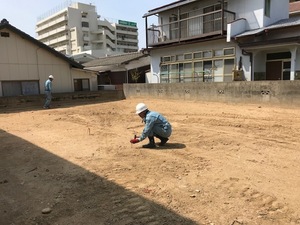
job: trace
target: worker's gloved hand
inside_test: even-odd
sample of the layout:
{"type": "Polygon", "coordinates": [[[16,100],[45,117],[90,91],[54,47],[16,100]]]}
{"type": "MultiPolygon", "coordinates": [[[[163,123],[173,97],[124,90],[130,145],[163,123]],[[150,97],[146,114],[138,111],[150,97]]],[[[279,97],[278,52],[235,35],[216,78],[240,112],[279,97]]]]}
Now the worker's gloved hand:
{"type": "Polygon", "coordinates": [[[132,139],[129,141],[133,144],[140,142],[138,138],[133,138],[135,139],[132,139]]]}

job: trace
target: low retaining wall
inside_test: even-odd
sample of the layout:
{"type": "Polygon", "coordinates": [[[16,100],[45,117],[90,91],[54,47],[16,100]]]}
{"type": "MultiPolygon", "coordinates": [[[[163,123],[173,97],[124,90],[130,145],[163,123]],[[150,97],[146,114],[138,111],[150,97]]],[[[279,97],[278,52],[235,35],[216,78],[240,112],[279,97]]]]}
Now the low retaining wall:
{"type": "MultiPolygon", "coordinates": [[[[53,93],[53,102],[69,102],[75,100],[81,101],[94,100],[99,101],[116,100],[120,100],[125,98],[123,91],[124,90],[103,90],[101,91],[89,92],[85,92],[63,93],[53,93]]],[[[26,96],[4,97],[0,97],[0,107],[7,106],[18,106],[26,104],[27,105],[43,105],[45,100],[45,95],[35,95],[31,96],[26,96]]]]}
{"type": "Polygon", "coordinates": [[[139,97],[156,98],[164,98],[188,100],[217,101],[224,102],[263,103],[268,103],[291,104],[300,105],[300,81],[251,81],[253,82],[245,81],[236,81],[238,82],[218,83],[179,83],[157,84],[124,84],[123,87],[125,98],[139,97]]]}

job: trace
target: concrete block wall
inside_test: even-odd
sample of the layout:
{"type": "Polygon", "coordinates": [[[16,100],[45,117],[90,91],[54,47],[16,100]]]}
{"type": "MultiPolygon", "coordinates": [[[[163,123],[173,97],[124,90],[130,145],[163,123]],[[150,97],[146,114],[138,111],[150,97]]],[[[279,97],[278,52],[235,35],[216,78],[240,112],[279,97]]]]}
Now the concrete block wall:
{"type": "Polygon", "coordinates": [[[300,81],[251,81],[253,82],[245,81],[235,81],[237,82],[219,83],[179,83],[157,84],[124,84],[123,87],[125,98],[140,97],[167,98],[172,99],[193,100],[210,101],[246,103],[265,103],[288,104],[300,105],[300,81]]]}

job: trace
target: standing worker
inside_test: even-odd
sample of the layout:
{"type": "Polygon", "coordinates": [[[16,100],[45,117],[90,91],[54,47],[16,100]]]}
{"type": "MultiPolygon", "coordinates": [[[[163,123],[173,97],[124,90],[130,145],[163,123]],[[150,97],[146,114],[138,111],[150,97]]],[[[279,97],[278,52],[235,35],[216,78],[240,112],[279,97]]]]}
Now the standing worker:
{"type": "Polygon", "coordinates": [[[45,96],[46,98],[45,103],[43,108],[45,109],[49,109],[50,107],[51,102],[52,98],[52,82],[54,78],[53,75],[49,75],[49,79],[45,82],[45,96]]]}
{"type": "Polygon", "coordinates": [[[149,143],[145,145],[141,146],[144,148],[156,148],[154,137],[158,138],[161,142],[160,141],[159,146],[164,146],[169,139],[169,138],[172,132],[172,127],[171,125],[164,116],[157,112],[152,111],[148,110],[147,106],[143,103],[139,103],[136,107],[136,114],[140,116],[145,124],[142,134],[138,137],[135,136],[134,138],[129,141],[134,144],[139,142],[142,141],[148,137],[149,141],[149,143]]]}

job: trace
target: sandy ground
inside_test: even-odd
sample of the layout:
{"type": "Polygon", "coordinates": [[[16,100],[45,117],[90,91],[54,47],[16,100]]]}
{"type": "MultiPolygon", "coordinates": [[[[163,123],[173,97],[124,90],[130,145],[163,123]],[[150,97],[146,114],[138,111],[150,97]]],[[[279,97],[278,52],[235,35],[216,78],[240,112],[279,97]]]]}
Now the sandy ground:
{"type": "Polygon", "coordinates": [[[42,110],[36,107],[16,108],[0,108],[0,225],[107,225],[111,224],[122,225],[186,225],[202,224],[209,225],[279,225],[300,224],[300,108],[252,104],[233,104],[151,99],[129,99],[120,101],[91,103],[84,105],[58,105],[49,110],[42,110]],[[143,128],[141,121],[134,113],[135,105],[140,102],[145,102],[151,110],[160,112],[173,124],[173,133],[167,145],[153,150],[145,150],[140,147],[148,141],[132,145],[129,141],[135,134],[139,134],[143,128]]]}

